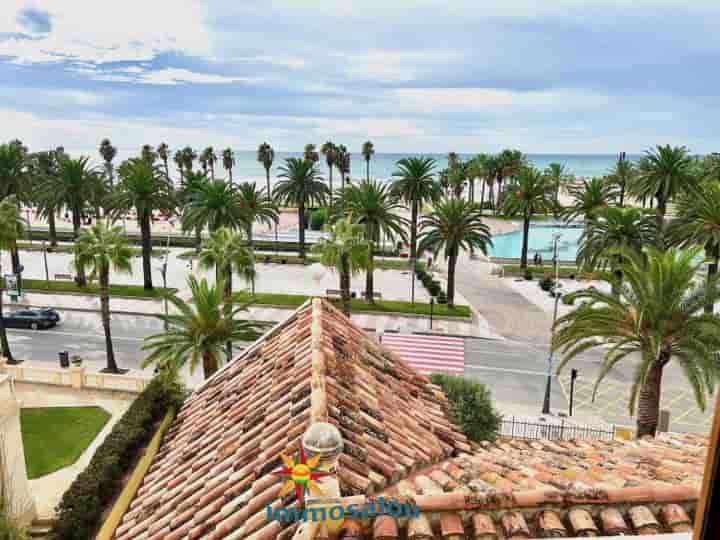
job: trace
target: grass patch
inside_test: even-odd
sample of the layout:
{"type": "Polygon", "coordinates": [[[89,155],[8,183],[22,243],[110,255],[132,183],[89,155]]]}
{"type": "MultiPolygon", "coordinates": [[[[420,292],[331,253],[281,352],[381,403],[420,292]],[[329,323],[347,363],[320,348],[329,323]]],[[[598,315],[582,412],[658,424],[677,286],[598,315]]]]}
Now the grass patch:
{"type": "MultiPolygon", "coordinates": [[[[32,291],[40,291],[58,293],[76,293],[92,295],[99,295],[99,286],[95,284],[89,284],[85,287],[78,287],[74,281],[52,280],[48,281],[37,279],[26,279],[22,279],[23,290],[32,291]]],[[[175,293],[178,289],[170,288],[155,287],[152,291],[146,291],[142,285],[114,285],[110,284],[110,296],[124,296],[142,298],[162,298],[167,295],[175,293]]]]}
{"type": "Polygon", "coordinates": [[[20,422],[28,475],[31,480],[51,473],[74,463],[92,442],[110,418],[110,414],[99,407],[52,407],[50,408],[35,408],[21,409],[20,422]]]}
{"type": "MultiPolygon", "coordinates": [[[[38,252],[43,250],[42,244],[36,242],[32,243],[26,242],[18,242],[17,244],[19,251],[38,252]]],[[[48,243],[46,246],[48,253],[53,253],[72,254],[74,249],[72,245],[59,245],[51,248],[48,243]]],[[[150,255],[154,258],[164,257],[167,251],[166,249],[158,248],[153,248],[150,255]]],[[[142,248],[131,248],[132,256],[135,257],[142,257],[142,248]]]]}
{"type": "MultiPolygon", "coordinates": [[[[389,313],[396,313],[425,315],[430,316],[430,304],[417,302],[414,305],[407,301],[378,300],[372,305],[361,299],[352,299],[351,304],[352,312],[389,313]]],[[[239,292],[234,294],[235,301],[240,303],[251,302],[257,305],[272,305],[292,307],[297,307],[303,304],[310,296],[304,295],[267,293],[256,293],[254,297],[250,292],[239,292]]],[[[471,317],[471,312],[469,306],[456,306],[452,308],[442,304],[435,304],[433,311],[434,316],[471,317]]]]}

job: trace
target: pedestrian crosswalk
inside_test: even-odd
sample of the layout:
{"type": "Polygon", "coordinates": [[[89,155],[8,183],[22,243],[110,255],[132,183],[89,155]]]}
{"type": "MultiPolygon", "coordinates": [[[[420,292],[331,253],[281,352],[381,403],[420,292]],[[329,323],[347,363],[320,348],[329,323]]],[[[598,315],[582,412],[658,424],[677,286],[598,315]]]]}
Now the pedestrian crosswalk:
{"type": "Polygon", "coordinates": [[[464,375],[465,349],[464,340],[460,338],[431,335],[403,334],[384,334],[382,338],[382,345],[386,347],[398,355],[411,366],[423,374],[436,373],[446,373],[454,375],[464,375]]]}

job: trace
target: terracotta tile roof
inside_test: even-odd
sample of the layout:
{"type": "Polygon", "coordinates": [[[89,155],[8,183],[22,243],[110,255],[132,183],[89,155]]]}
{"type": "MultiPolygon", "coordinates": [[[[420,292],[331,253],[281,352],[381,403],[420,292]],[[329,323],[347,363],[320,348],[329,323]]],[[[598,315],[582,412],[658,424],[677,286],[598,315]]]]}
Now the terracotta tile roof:
{"type": "Polygon", "coordinates": [[[290,507],[298,504],[292,494],[279,501],[280,477],[268,474],[282,465],[278,454],[294,452],[302,434],[312,422],[327,421],[339,427],[345,443],[338,464],[338,478],[343,495],[376,493],[415,470],[472,449],[465,438],[448,418],[445,396],[428,380],[349,322],[344,315],[326,302],[317,299],[305,305],[196,390],[181,409],[114,536],[118,540],[249,539],[289,538],[294,530],[275,521],[267,522],[266,505],[290,507]]]}

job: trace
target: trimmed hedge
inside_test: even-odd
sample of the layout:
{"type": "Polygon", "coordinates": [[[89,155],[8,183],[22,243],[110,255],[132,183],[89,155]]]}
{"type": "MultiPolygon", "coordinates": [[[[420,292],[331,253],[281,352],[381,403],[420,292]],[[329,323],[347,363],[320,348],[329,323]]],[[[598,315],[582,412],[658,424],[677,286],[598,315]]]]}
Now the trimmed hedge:
{"type": "Polygon", "coordinates": [[[436,297],[438,303],[443,304],[447,303],[447,298],[446,293],[442,289],[440,282],[432,278],[432,276],[422,267],[416,265],[415,272],[416,272],[416,276],[422,283],[431,296],[436,297]]]}
{"type": "Polygon", "coordinates": [[[183,389],[174,381],[166,381],[157,376],[135,400],[96,451],[87,467],[75,480],[64,494],[56,509],[57,519],[52,530],[52,538],[59,540],[85,540],[94,536],[100,524],[102,513],[122,489],[122,478],[132,467],[141,449],[150,441],[158,424],[170,408],[179,407],[184,397],[183,389]]]}
{"type": "Polygon", "coordinates": [[[430,375],[431,381],[442,388],[450,403],[450,414],[469,440],[477,442],[497,439],[502,417],[495,409],[492,403],[490,390],[483,384],[458,376],[434,373],[430,375]]]}

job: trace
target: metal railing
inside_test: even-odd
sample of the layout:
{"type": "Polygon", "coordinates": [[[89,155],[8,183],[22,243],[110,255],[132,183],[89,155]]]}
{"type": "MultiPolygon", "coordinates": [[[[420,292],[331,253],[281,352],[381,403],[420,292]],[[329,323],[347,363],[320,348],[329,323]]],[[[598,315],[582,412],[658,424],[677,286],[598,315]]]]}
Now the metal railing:
{"type": "Polygon", "coordinates": [[[568,423],[563,420],[559,423],[553,423],[533,422],[512,417],[510,418],[502,418],[499,435],[503,437],[537,440],[537,439],[556,440],[591,439],[610,440],[614,439],[616,430],[614,425],[609,428],[568,423]]]}

